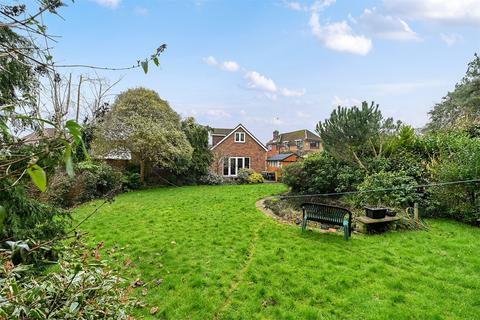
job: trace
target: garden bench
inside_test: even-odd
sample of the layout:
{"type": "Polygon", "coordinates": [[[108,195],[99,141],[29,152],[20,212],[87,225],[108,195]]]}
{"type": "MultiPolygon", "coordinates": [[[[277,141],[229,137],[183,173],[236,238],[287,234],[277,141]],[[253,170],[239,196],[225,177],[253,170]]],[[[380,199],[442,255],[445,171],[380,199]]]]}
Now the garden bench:
{"type": "Polygon", "coordinates": [[[334,225],[343,226],[344,232],[344,239],[348,240],[351,235],[352,213],[347,209],[340,207],[322,204],[312,203],[304,203],[301,205],[303,214],[302,233],[303,233],[307,226],[308,221],[312,221],[334,225]]]}

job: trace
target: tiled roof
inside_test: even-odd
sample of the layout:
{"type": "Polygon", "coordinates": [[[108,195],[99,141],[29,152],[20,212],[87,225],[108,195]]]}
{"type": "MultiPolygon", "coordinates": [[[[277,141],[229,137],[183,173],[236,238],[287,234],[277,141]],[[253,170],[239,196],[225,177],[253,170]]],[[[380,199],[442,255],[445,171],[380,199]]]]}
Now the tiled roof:
{"type": "Polygon", "coordinates": [[[217,128],[212,128],[212,135],[216,135],[215,134],[223,136],[222,140],[214,145],[210,147],[212,151],[214,149],[224,141],[229,135],[233,134],[233,132],[240,128],[248,135],[260,146],[266,151],[268,151],[267,150],[266,146],[251,133],[241,124],[240,124],[235,127],[235,128],[231,129],[217,128]]]}
{"type": "Polygon", "coordinates": [[[129,150],[125,148],[118,148],[112,150],[105,155],[103,156],[97,156],[94,158],[109,160],[131,160],[132,158],[130,150],[129,150]]]}
{"type": "Polygon", "coordinates": [[[30,144],[38,142],[42,139],[49,139],[54,137],[56,133],[56,129],[54,128],[46,128],[41,132],[33,132],[23,137],[24,142],[28,144],[30,144]]]}
{"type": "Polygon", "coordinates": [[[221,135],[225,135],[225,136],[232,132],[233,129],[223,128],[212,128],[212,134],[221,135]]]}
{"type": "Polygon", "coordinates": [[[283,153],[281,154],[277,154],[267,158],[267,161],[280,161],[284,160],[289,157],[295,154],[293,153],[283,153]]]}
{"type": "Polygon", "coordinates": [[[306,129],[302,129],[304,130],[299,130],[291,132],[283,133],[279,134],[278,138],[270,140],[267,144],[276,143],[281,143],[287,141],[292,142],[296,140],[306,140],[306,139],[314,141],[321,141],[320,137],[314,133],[306,129]]]}

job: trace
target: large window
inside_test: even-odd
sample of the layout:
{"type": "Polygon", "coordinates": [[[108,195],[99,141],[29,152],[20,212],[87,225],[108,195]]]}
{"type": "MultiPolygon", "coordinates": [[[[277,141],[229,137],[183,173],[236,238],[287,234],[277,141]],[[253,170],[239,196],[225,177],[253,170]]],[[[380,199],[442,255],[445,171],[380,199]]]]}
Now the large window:
{"type": "Polygon", "coordinates": [[[315,142],[310,142],[310,148],[314,149],[318,149],[320,144],[319,142],[313,141],[315,142]]]}
{"type": "Polygon", "coordinates": [[[226,176],[233,177],[237,176],[239,170],[243,168],[250,168],[250,158],[248,157],[225,157],[223,160],[223,175],[226,176]]]}
{"type": "Polygon", "coordinates": [[[244,143],[245,141],[245,133],[243,132],[236,132],[235,135],[235,142],[237,142],[244,143]]]}

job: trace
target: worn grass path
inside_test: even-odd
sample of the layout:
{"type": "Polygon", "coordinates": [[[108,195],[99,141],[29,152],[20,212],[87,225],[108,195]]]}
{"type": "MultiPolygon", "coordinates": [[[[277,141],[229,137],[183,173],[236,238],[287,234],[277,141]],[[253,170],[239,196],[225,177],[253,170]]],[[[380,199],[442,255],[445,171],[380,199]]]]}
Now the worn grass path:
{"type": "MultiPolygon", "coordinates": [[[[114,203],[106,206],[82,226],[92,242],[105,241],[106,247],[116,247],[120,257],[126,253],[133,262],[130,273],[123,275],[132,280],[138,277],[149,283],[147,295],[140,297],[150,306],[159,306],[156,316],[149,316],[147,307],[138,311],[137,317],[169,319],[480,319],[480,229],[449,221],[429,221],[430,232],[397,232],[368,237],[355,235],[346,243],[341,235],[321,234],[313,230],[302,237],[297,227],[279,224],[255,209],[255,201],[262,197],[284,191],[285,187],[278,184],[259,185],[168,188],[142,191],[120,195],[114,203]],[[153,284],[156,279],[163,279],[161,286],[153,284]]],[[[75,216],[79,219],[87,214],[95,203],[76,209],[75,216]]]]}

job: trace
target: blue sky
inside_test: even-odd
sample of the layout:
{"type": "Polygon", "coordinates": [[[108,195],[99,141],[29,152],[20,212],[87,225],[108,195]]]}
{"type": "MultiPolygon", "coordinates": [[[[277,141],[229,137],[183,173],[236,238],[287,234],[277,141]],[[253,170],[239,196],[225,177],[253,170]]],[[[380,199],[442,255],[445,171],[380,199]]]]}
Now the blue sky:
{"type": "MultiPolygon", "coordinates": [[[[272,130],[286,131],[305,128],[313,130],[317,122],[327,117],[337,104],[350,106],[364,100],[378,102],[384,114],[417,127],[424,125],[428,119],[427,112],[464,74],[466,66],[480,46],[480,0],[397,0],[363,1],[342,0],[304,1],[253,1],[187,0],[181,1],[139,0],[79,0],[60,11],[64,20],[54,17],[47,17],[50,32],[61,37],[55,48],[56,60],[60,63],[79,63],[117,67],[129,65],[153,52],[159,44],[168,43],[168,49],[161,57],[161,69],[152,69],[147,76],[141,70],[99,73],[113,80],[124,77],[115,90],[116,94],[130,87],[144,86],[155,90],[182,116],[193,115],[201,123],[216,127],[232,127],[241,122],[263,141],[269,140],[272,130]]],[[[76,74],[91,71],[75,70],[76,74]]]]}

